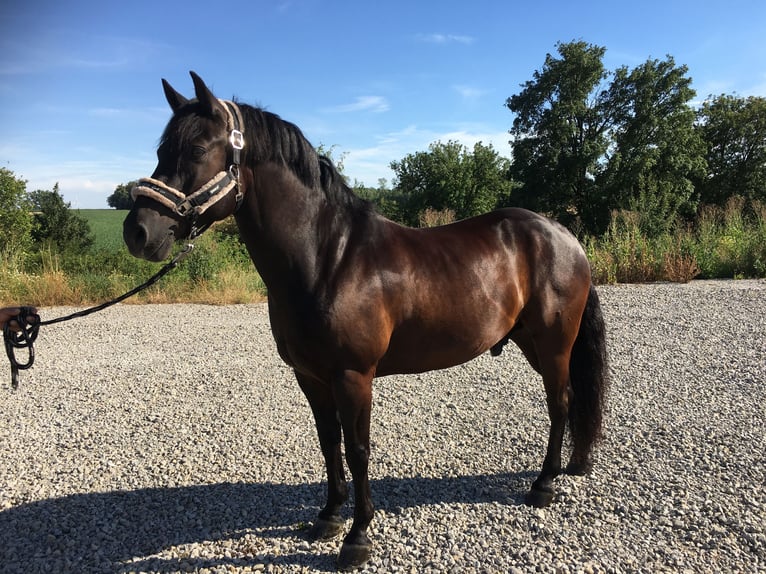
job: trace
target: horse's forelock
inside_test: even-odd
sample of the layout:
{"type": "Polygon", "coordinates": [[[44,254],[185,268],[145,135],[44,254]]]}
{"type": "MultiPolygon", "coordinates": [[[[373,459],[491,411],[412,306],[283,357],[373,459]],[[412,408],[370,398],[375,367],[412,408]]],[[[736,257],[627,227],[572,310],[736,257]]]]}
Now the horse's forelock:
{"type": "Polygon", "coordinates": [[[191,143],[202,135],[202,128],[198,118],[195,114],[191,112],[185,113],[175,114],[168,123],[160,139],[159,145],[169,145],[172,153],[180,155],[180,153],[185,146],[191,145],[191,143]]]}

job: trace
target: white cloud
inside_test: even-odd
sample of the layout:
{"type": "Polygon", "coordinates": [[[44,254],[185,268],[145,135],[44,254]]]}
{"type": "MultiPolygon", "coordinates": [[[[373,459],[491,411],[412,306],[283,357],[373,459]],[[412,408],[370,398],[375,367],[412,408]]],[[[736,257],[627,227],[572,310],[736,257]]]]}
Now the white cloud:
{"type": "Polygon", "coordinates": [[[326,108],[323,111],[327,113],[341,113],[364,112],[381,113],[389,110],[390,106],[386,98],[382,96],[361,96],[356,98],[354,102],[326,108]]]}
{"type": "Polygon", "coordinates": [[[468,100],[475,100],[487,94],[487,91],[482,89],[471,86],[465,85],[455,85],[451,88],[460,95],[463,99],[468,100]]]}
{"type": "Polygon", "coordinates": [[[123,117],[127,115],[127,109],[115,108],[99,107],[101,108],[95,108],[88,110],[88,114],[92,116],[104,118],[114,118],[123,117]]]}
{"type": "Polygon", "coordinates": [[[89,70],[93,71],[125,68],[150,62],[161,54],[165,58],[174,48],[166,43],[134,37],[102,35],[96,32],[72,35],[69,31],[62,30],[49,33],[38,42],[22,42],[6,41],[0,44],[0,50],[6,56],[0,64],[0,76],[28,75],[47,72],[51,70],[89,70]]]}
{"type": "Polygon", "coordinates": [[[475,42],[475,38],[467,35],[444,34],[440,33],[431,33],[429,34],[418,34],[417,39],[423,42],[432,44],[443,45],[452,43],[456,43],[466,45],[470,45],[475,42]]]}
{"type": "Polygon", "coordinates": [[[766,76],[761,76],[760,83],[753,85],[748,88],[744,89],[741,95],[745,97],[749,96],[760,97],[766,97],[766,76]]]}

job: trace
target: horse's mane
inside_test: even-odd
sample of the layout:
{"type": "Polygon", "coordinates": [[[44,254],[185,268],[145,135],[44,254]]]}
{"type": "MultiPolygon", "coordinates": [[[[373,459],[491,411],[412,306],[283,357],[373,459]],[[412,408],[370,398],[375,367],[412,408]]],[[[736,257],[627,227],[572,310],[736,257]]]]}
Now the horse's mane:
{"type": "Polygon", "coordinates": [[[246,140],[245,155],[245,162],[253,165],[266,161],[284,165],[292,171],[305,186],[322,191],[330,202],[339,207],[345,207],[356,213],[372,211],[373,207],[371,203],[355,195],[328,157],[319,155],[297,126],[270,112],[238,102],[245,124],[244,131],[246,140]]]}

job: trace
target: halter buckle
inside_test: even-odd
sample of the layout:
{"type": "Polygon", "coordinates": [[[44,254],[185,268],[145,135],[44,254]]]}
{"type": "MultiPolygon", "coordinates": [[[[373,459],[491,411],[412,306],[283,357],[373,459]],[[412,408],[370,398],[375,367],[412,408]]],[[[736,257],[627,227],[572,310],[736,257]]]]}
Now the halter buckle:
{"type": "Polygon", "coordinates": [[[187,199],[177,204],[175,209],[176,213],[177,213],[183,217],[187,217],[191,212],[195,210],[194,206],[187,199]]]}
{"type": "Polygon", "coordinates": [[[236,129],[232,129],[230,136],[230,142],[234,150],[242,150],[245,145],[245,141],[243,133],[236,129]]]}

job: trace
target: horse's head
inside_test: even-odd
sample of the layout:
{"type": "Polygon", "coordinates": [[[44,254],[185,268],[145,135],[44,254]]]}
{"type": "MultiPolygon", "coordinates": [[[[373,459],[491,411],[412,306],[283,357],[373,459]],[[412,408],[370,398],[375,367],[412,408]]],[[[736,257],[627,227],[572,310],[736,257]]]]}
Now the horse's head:
{"type": "Polygon", "coordinates": [[[223,219],[234,212],[242,198],[239,176],[240,151],[244,145],[242,130],[243,121],[238,106],[231,102],[216,99],[198,75],[191,71],[197,99],[189,100],[174,90],[167,81],[163,80],[164,93],[174,113],[164,132],[157,152],[158,163],[151,177],[140,180],[132,192],[135,203],[123,224],[123,238],[133,256],[160,262],[168,256],[174,241],[196,236],[214,222],[223,219]]]}

